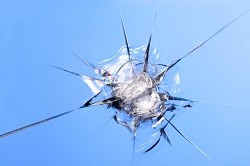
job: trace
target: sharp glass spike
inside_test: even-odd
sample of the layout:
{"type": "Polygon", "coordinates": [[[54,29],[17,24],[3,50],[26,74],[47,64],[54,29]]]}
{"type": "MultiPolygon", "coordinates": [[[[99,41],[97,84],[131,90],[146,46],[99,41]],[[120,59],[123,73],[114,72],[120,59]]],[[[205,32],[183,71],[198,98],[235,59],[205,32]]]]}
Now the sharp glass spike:
{"type": "Polygon", "coordinates": [[[153,30],[154,30],[154,27],[157,14],[157,9],[156,11],[154,19],[153,24],[151,31],[150,37],[147,45],[146,51],[144,57],[143,72],[147,72],[148,62],[149,55],[151,42],[153,30]]]}
{"type": "Polygon", "coordinates": [[[165,118],[174,129],[185,139],[197,149],[206,157],[210,160],[213,161],[208,155],[204,152],[195,144],[186,136],[179,130],[172,124],[174,123],[172,123],[168,120],[165,118]]]}
{"type": "Polygon", "coordinates": [[[72,110],[70,111],[69,111],[53,116],[40,121],[36,122],[20,128],[16,129],[12,131],[10,131],[6,133],[0,135],[0,139],[1,138],[17,133],[24,130],[35,126],[49,121],[65,115],[70,113],[76,110],[72,110]]]}
{"type": "Polygon", "coordinates": [[[149,53],[150,48],[151,40],[152,35],[150,35],[149,42],[148,43],[144,57],[143,71],[143,72],[147,72],[148,63],[149,53]]]}
{"type": "Polygon", "coordinates": [[[120,12],[122,26],[123,30],[124,37],[126,45],[127,51],[129,57],[129,61],[131,61],[131,59],[129,47],[128,38],[127,37],[125,28],[123,18],[121,13],[120,12]]]}
{"type": "MultiPolygon", "coordinates": [[[[75,111],[79,109],[74,109],[76,110],[67,111],[63,113],[61,113],[59,114],[45,119],[34,123],[28,125],[14,130],[0,135],[0,139],[1,138],[17,133],[24,130],[40,124],[44,123],[57,118],[65,115],[75,111]]],[[[95,98],[98,94],[99,96],[100,92],[97,94],[89,100],[84,104],[86,108],[88,105],[89,107],[89,104],[93,98],[95,98]]]]}
{"type": "Polygon", "coordinates": [[[164,139],[168,142],[170,146],[172,146],[171,142],[165,131],[166,130],[162,130],[162,135],[164,139]]]}
{"type": "Polygon", "coordinates": [[[105,81],[97,78],[96,78],[85,76],[71,71],[58,67],[51,65],[50,66],[52,67],[63,71],[69,73],[80,77],[85,79],[92,80],[105,81]]]}
{"type": "Polygon", "coordinates": [[[167,66],[166,67],[164,70],[155,77],[155,81],[156,85],[159,85],[162,81],[164,77],[168,70],[169,70],[177,64],[177,63],[183,58],[179,59],[167,66]]]}
{"type": "Polygon", "coordinates": [[[181,58],[179,59],[177,63],[181,60],[186,57],[190,54],[192,53],[202,46],[214,37],[225,29],[230,25],[236,21],[248,12],[250,11],[250,9],[248,9],[248,10],[244,12],[233,20],[231,21],[227,24],[212,35],[199,45],[193,49],[181,58]]]}
{"type": "Polygon", "coordinates": [[[99,105],[108,104],[112,105],[112,103],[113,103],[120,100],[120,99],[114,97],[110,97],[110,98],[99,101],[92,103],[90,103],[91,101],[94,97],[89,101],[89,102],[80,107],[81,108],[83,108],[89,106],[95,106],[99,105]]]}
{"type": "Polygon", "coordinates": [[[143,153],[146,153],[153,149],[160,141],[161,137],[154,143],[156,144],[154,144],[148,149],[143,153]]]}
{"type": "Polygon", "coordinates": [[[71,52],[74,56],[75,56],[85,64],[91,68],[95,70],[97,69],[96,66],[88,62],[76,54],[77,53],[71,52]]]}
{"type": "Polygon", "coordinates": [[[189,99],[182,98],[178,97],[170,96],[169,95],[168,100],[177,100],[186,101],[195,102],[189,99]]]}
{"type": "Polygon", "coordinates": [[[81,77],[83,76],[79,74],[65,69],[61,68],[56,66],[50,65],[51,67],[64,71],[72,74],[77,76],[81,77]]]}

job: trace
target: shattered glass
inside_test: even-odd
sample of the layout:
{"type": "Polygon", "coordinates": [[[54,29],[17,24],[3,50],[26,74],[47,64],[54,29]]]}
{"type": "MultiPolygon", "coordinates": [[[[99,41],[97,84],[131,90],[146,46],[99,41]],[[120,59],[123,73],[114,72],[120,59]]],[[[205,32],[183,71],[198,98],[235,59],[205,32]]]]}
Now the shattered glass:
{"type": "MultiPolygon", "coordinates": [[[[166,133],[162,131],[167,122],[165,122],[165,118],[173,116],[178,110],[190,104],[191,100],[174,100],[180,90],[179,86],[180,84],[180,76],[176,69],[171,67],[172,63],[167,60],[162,58],[156,49],[149,53],[150,56],[147,67],[144,71],[146,46],[129,48],[130,53],[128,55],[127,47],[123,46],[113,57],[98,63],[94,68],[97,74],[95,77],[103,84],[97,84],[95,79],[84,78],[84,80],[89,86],[94,94],[97,94],[96,89],[97,89],[109,100],[98,104],[108,104],[108,108],[113,107],[111,115],[116,122],[129,130],[133,136],[135,140],[134,150],[135,156],[151,151],[156,145],[154,146],[163,134],[166,140],[170,143],[170,141],[167,137],[166,133]]],[[[85,63],[89,64],[86,60],[85,63]]]]}
{"type": "Polygon", "coordinates": [[[193,102],[200,102],[178,97],[180,81],[180,76],[176,69],[176,64],[199,48],[231,24],[237,20],[249,11],[248,10],[230,22],[182,57],[174,61],[169,61],[165,59],[158,53],[157,49],[150,49],[152,33],[146,46],[136,47],[130,47],[128,41],[123,21],[121,17],[122,27],[126,45],[121,48],[114,56],[95,65],[90,63],[76,55],[80,60],[94,70],[95,75],[93,77],[82,75],[59,67],[51,66],[58,69],[80,77],[90,88],[94,95],[87,102],[77,109],[71,110],[45,119],[11,131],[1,134],[0,138],[8,136],[29,128],[49,121],[83,108],[99,105],[106,105],[109,111],[109,115],[114,121],[123,126],[131,133],[133,142],[133,159],[139,158],[148,154],[158,147],[161,142],[162,138],[171,145],[170,140],[165,130],[167,126],[170,126],[211,161],[212,159],[182,133],[171,121],[180,109],[190,108],[193,102]]]}

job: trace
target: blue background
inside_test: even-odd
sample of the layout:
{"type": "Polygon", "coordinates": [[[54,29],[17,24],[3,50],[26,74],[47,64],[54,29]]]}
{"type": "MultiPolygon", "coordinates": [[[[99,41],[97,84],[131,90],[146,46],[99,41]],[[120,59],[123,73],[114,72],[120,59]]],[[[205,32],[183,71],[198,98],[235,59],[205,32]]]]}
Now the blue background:
{"type": "MultiPolygon", "coordinates": [[[[120,10],[123,15],[130,46],[138,46],[146,44],[149,37],[156,8],[160,7],[158,13],[153,34],[152,46],[157,47],[162,56],[175,60],[184,55],[218,30],[250,7],[249,0],[227,1],[223,0],[217,1],[213,0],[204,2],[195,0],[185,1],[178,0],[174,2],[160,0],[156,2],[152,0],[123,0],[89,1],[73,0],[31,1],[0,0],[0,97],[0,134],[62,112],[77,108],[92,96],[90,89],[78,78],[50,67],[49,65],[54,65],[87,75],[91,75],[92,71],[71,54],[71,50],[91,62],[95,63],[112,56],[121,46],[125,45],[120,20],[120,10]]],[[[249,122],[250,114],[249,98],[250,90],[249,59],[250,51],[250,12],[178,64],[181,77],[181,96],[191,99],[218,102],[235,106],[198,103],[194,104],[193,109],[186,109],[180,116],[172,121],[178,128],[211,157],[215,162],[210,161],[172,129],[167,129],[173,146],[163,146],[160,151],[148,158],[134,162],[134,166],[151,165],[163,166],[168,165],[201,165],[205,166],[216,165],[250,165],[250,126],[249,122]]],[[[132,145],[131,136],[125,128],[112,121],[102,128],[109,118],[103,106],[81,110],[47,123],[1,139],[0,144],[0,165],[9,166],[40,166],[49,165],[73,166],[88,165],[94,166],[101,165],[117,165],[124,166],[131,165],[132,151],[132,145]]]]}

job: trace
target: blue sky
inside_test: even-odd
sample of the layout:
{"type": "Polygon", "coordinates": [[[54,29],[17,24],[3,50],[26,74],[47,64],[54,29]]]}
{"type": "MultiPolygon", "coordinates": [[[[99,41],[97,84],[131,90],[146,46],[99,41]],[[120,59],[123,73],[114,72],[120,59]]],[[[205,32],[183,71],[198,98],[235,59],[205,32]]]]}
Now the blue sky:
{"type": "MultiPolygon", "coordinates": [[[[250,2],[246,0],[230,1],[211,1],[201,2],[196,0],[171,2],[161,0],[157,2],[151,0],[125,1],[118,0],[96,1],[65,0],[39,1],[32,0],[28,1],[0,0],[0,74],[2,78],[0,85],[0,134],[34,122],[81,106],[91,95],[90,89],[78,78],[50,67],[49,65],[56,65],[83,74],[90,75],[92,71],[71,54],[72,51],[91,62],[95,63],[112,56],[125,44],[120,19],[120,11],[122,12],[130,45],[137,46],[146,44],[149,37],[154,16],[157,6],[159,7],[158,13],[153,34],[152,46],[157,47],[161,55],[171,60],[175,60],[184,55],[211,35],[250,7],[250,2]]],[[[146,159],[134,162],[134,166],[151,165],[202,165],[206,166],[221,165],[249,165],[250,133],[250,126],[249,122],[250,114],[249,98],[250,90],[249,62],[250,48],[250,12],[214,38],[201,48],[180,62],[178,66],[181,78],[181,96],[191,99],[218,102],[235,106],[197,103],[192,108],[182,112],[173,122],[177,127],[212,158],[215,162],[211,162],[172,129],[166,129],[174,146],[163,146],[157,153],[146,159]]],[[[50,122],[24,131],[0,140],[0,151],[1,165],[10,166],[24,165],[29,166],[59,165],[63,166],[74,165],[119,165],[124,166],[131,165],[132,151],[132,145],[131,136],[125,128],[112,121],[102,128],[109,118],[105,111],[105,107],[100,106],[78,111],[50,122]]]]}

